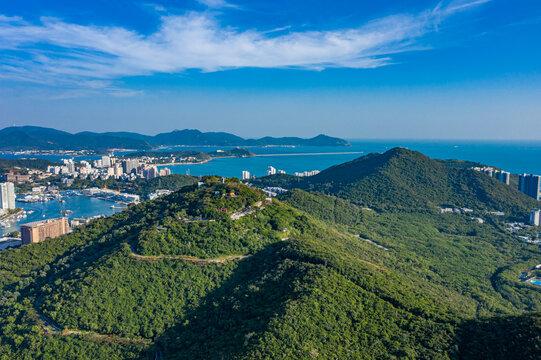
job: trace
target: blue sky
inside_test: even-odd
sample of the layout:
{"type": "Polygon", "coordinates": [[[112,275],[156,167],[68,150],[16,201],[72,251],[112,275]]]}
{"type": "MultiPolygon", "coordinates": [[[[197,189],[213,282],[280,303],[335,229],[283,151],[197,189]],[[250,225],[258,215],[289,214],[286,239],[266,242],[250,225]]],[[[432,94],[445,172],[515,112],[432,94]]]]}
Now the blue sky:
{"type": "Polygon", "coordinates": [[[208,131],[229,131],[244,136],[311,136],[321,133],[350,138],[509,139],[541,139],[541,5],[538,0],[458,0],[434,1],[423,0],[337,1],[316,0],[232,1],[216,0],[154,1],[97,0],[85,2],[63,1],[0,1],[0,127],[15,125],[49,126],[69,131],[136,131],[150,134],[184,128],[196,128],[208,131]]]}

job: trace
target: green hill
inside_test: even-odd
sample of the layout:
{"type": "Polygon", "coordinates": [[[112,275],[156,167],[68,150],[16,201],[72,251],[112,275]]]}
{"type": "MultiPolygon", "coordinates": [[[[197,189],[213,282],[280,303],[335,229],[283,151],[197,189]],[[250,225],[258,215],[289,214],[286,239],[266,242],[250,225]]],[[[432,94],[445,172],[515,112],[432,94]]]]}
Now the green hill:
{"type": "Polygon", "coordinates": [[[541,262],[538,247],[521,242],[505,232],[496,220],[480,224],[465,216],[425,213],[370,211],[342,198],[296,190],[269,202],[260,190],[242,185],[238,180],[205,177],[201,186],[189,185],[168,196],[139,204],[106,219],[100,219],[59,238],[0,252],[0,359],[158,359],[475,359],[485,348],[498,349],[491,358],[512,358],[519,348],[523,359],[538,358],[541,329],[536,312],[541,311],[541,289],[518,281],[521,271],[541,262]],[[509,337],[494,336],[509,331],[509,337]],[[492,326],[500,332],[492,334],[492,326]]]}
{"type": "Polygon", "coordinates": [[[477,210],[502,211],[510,215],[524,218],[531,210],[540,206],[539,202],[528,197],[510,186],[504,184],[482,173],[459,167],[453,161],[450,167],[443,162],[431,159],[421,153],[401,148],[394,148],[382,154],[370,154],[346,163],[331,167],[312,177],[302,178],[295,182],[291,177],[276,178],[272,176],[253,182],[257,186],[271,184],[288,188],[298,188],[330,194],[346,199],[356,204],[380,210],[407,211],[435,211],[439,207],[465,207],[477,210]]]}

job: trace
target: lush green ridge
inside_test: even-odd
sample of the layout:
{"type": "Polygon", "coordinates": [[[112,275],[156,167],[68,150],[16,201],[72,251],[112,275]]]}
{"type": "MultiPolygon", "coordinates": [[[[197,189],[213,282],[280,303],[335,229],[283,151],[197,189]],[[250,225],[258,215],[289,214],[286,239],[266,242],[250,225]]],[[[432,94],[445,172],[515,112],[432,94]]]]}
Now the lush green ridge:
{"type": "MultiPolygon", "coordinates": [[[[512,358],[515,354],[534,359],[539,353],[540,326],[538,313],[541,309],[541,288],[518,281],[521,272],[541,262],[539,247],[518,241],[504,230],[503,219],[484,214],[497,197],[484,193],[495,189],[508,196],[504,204],[518,216],[530,205],[523,197],[482,180],[472,180],[463,172],[469,188],[455,191],[447,187],[461,177],[431,160],[413,161],[410,153],[398,151],[374,170],[361,161],[358,169],[342,170],[341,184],[322,182],[336,188],[338,197],[295,190],[268,204],[262,191],[242,185],[238,180],[205,177],[201,186],[187,186],[170,195],[138,205],[106,219],[101,219],[60,238],[0,252],[0,359],[68,357],[102,359],[154,358],[161,353],[165,359],[305,359],[388,358],[473,359],[481,353],[490,358],[512,358]],[[366,209],[359,205],[377,205],[383,190],[369,188],[377,195],[360,192],[367,177],[376,185],[382,177],[405,196],[388,205],[366,209]],[[443,197],[462,201],[470,193],[470,204],[479,204],[473,214],[439,214],[430,210],[443,197]],[[41,314],[62,329],[90,332],[79,335],[43,334],[41,314]],[[445,195],[426,194],[412,211],[407,205],[422,189],[432,186],[450,191],[445,195]],[[401,180],[397,168],[408,165],[410,174],[422,173],[419,188],[401,180]],[[354,187],[352,201],[345,199],[346,183],[354,187]],[[434,172],[450,176],[442,183],[436,182],[434,172]],[[471,219],[480,215],[486,220],[483,224],[471,219]]],[[[307,179],[314,189],[321,180],[307,179]]],[[[377,164],[378,154],[367,158],[377,164]]]]}
{"type": "Polygon", "coordinates": [[[530,210],[539,206],[539,202],[496,180],[482,173],[466,169],[446,166],[417,152],[399,148],[395,148],[383,154],[370,154],[347,163],[334,166],[314,176],[301,179],[295,183],[291,178],[273,179],[261,179],[257,186],[271,183],[275,186],[293,187],[330,194],[346,199],[356,204],[386,211],[436,211],[439,206],[465,207],[477,210],[502,211],[510,215],[518,216],[522,221],[530,210]]]}

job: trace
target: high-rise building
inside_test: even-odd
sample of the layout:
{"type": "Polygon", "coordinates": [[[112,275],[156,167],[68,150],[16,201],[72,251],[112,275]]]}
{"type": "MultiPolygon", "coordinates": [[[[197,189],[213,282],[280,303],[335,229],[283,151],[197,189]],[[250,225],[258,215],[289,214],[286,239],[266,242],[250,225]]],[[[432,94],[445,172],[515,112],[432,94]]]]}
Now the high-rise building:
{"type": "Polygon", "coordinates": [[[530,223],[535,226],[539,226],[541,223],[541,210],[537,209],[534,209],[534,210],[530,212],[530,223]]]}
{"type": "Polygon", "coordinates": [[[107,167],[107,168],[111,166],[111,158],[108,156],[102,156],[101,163],[102,163],[102,167],[107,167]]]}
{"type": "Polygon", "coordinates": [[[64,171],[68,174],[72,174],[75,173],[75,165],[73,161],[73,159],[62,159],[62,162],[64,163],[66,170],[64,171]]]}
{"type": "Polygon", "coordinates": [[[129,174],[136,171],[139,165],[139,161],[136,159],[128,159],[121,162],[125,173],[128,174],[129,174]]]}
{"type": "Polygon", "coordinates": [[[270,166],[268,166],[267,173],[268,177],[270,175],[275,175],[276,173],[276,169],[274,167],[270,166]]]}
{"type": "Polygon", "coordinates": [[[121,177],[124,173],[124,172],[123,168],[121,164],[117,163],[118,164],[114,164],[114,174],[115,178],[117,178],[121,177]]]}
{"type": "Polygon", "coordinates": [[[538,200],[540,199],[540,194],[541,176],[535,175],[523,174],[519,176],[519,185],[518,189],[522,192],[529,196],[538,200]]]}
{"type": "Polygon", "coordinates": [[[142,173],[144,178],[149,179],[151,179],[159,176],[159,172],[156,166],[148,166],[144,168],[142,173]]]}
{"type": "Polygon", "coordinates": [[[159,171],[159,176],[167,176],[171,175],[171,170],[168,168],[164,168],[159,171]]]}
{"type": "Polygon", "coordinates": [[[502,170],[495,170],[493,173],[493,177],[498,180],[508,185],[509,185],[510,177],[510,173],[502,170]]]}
{"type": "Polygon", "coordinates": [[[12,210],[16,208],[15,203],[15,195],[14,184],[10,182],[5,182],[7,183],[0,183],[0,209],[8,210],[12,210]]]}
{"type": "Polygon", "coordinates": [[[21,226],[21,234],[22,244],[38,243],[47,239],[57,237],[69,233],[69,226],[68,219],[64,217],[61,218],[53,219],[39,221],[22,225],[21,226]]]}
{"type": "Polygon", "coordinates": [[[249,171],[242,171],[242,180],[249,180],[251,175],[249,171]]]}

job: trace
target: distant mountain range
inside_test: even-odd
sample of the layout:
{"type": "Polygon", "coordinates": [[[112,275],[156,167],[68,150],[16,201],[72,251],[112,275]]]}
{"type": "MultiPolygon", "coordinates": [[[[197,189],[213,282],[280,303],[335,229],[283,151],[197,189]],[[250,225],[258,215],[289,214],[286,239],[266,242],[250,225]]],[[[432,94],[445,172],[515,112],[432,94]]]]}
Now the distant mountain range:
{"type": "Polygon", "coordinates": [[[202,132],[198,130],[177,130],[152,136],[129,132],[109,132],[105,133],[83,132],[74,134],[49,128],[31,126],[9,127],[0,130],[0,150],[9,151],[40,150],[91,150],[102,153],[108,149],[118,148],[142,150],[147,150],[163,146],[302,146],[350,146],[349,142],[342,139],[321,135],[308,139],[304,139],[296,137],[286,137],[280,138],[266,137],[259,139],[245,139],[235,135],[223,132],[202,132]]]}

